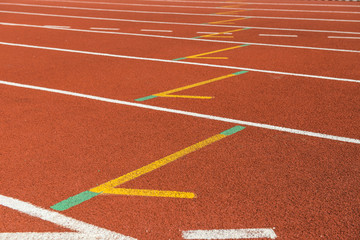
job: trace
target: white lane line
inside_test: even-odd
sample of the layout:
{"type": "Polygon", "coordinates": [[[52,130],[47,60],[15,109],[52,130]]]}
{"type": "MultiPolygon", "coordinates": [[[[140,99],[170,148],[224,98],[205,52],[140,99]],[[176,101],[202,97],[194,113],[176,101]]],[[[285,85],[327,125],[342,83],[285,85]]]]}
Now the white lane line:
{"type": "Polygon", "coordinates": [[[174,32],[171,30],[160,30],[146,29],[141,29],[141,31],[150,32],[174,32]]]}
{"type": "Polygon", "coordinates": [[[299,36],[297,35],[285,35],[271,34],[259,34],[259,36],[263,36],[276,37],[291,37],[295,38],[299,36]]]}
{"type": "Polygon", "coordinates": [[[141,20],[127,19],[111,18],[95,17],[91,17],[71,15],[67,15],[49,14],[29,12],[8,11],[0,10],[0,13],[18,14],[27,15],[38,16],[59,17],[64,18],[85,19],[96,20],[113,21],[124,22],[147,23],[161,24],[172,25],[192,26],[211,27],[234,28],[248,28],[255,29],[270,30],[293,31],[309,32],[326,33],[352,34],[360,34],[360,32],[337,31],[327,30],[302,29],[280,28],[262,27],[250,26],[228,25],[203,24],[195,23],[170,22],[154,21],[141,20]]]}
{"type": "Polygon", "coordinates": [[[273,230],[274,229],[268,228],[257,228],[255,229],[225,229],[203,230],[194,230],[184,231],[183,230],[182,235],[184,239],[250,239],[263,238],[276,239],[277,236],[273,230]]]}
{"type": "MultiPolygon", "coordinates": [[[[124,12],[140,13],[147,14],[176,15],[197,16],[203,16],[230,17],[245,17],[257,19],[267,19],[288,20],[295,20],[316,21],[320,21],[341,22],[360,22],[360,20],[337,19],[331,19],[309,18],[305,18],[283,17],[261,16],[257,15],[253,16],[249,15],[226,15],[212,14],[190,13],[165,12],[147,11],[124,10],[119,10],[119,11],[124,12]]],[[[136,5],[145,6],[152,6],[154,5],[138,4],[129,4],[121,3],[121,5],[133,5],[138,6],[136,5]]],[[[68,2],[74,2],[79,3],[76,1],[65,1],[68,2]]],[[[187,7],[191,8],[195,8],[192,6],[187,6],[187,7]]],[[[174,7],[181,7],[179,6],[171,6],[174,7]]],[[[221,8],[223,10],[227,8],[221,8]]],[[[240,9],[236,8],[234,8],[238,10],[240,9]]],[[[233,8],[229,8],[227,9],[231,9],[233,8]]]]}
{"type": "Polygon", "coordinates": [[[116,31],[120,29],[118,28],[108,28],[96,27],[92,27],[89,29],[96,30],[101,30],[112,31],[116,31]]]}
{"type": "Polygon", "coordinates": [[[258,5],[272,5],[291,6],[322,6],[331,7],[335,6],[340,7],[360,7],[360,5],[352,5],[326,4],[313,4],[285,3],[278,3],[258,2],[244,2],[224,1],[193,1],[173,0],[143,0],[146,1],[165,2],[182,2],[201,3],[217,3],[234,4],[238,3],[239,4],[258,5]]]}
{"type": "Polygon", "coordinates": [[[325,134],[307,131],[277,126],[266,124],[251,122],[216,116],[185,111],[168,108],[160,107],[138,103],[124,101],[102,97],[68,91],[49,88],[31,85],[5,81],[0,80],[0,84],[17,87],[23,88],[43,91],[78,97],[95,100],[98,101],[111,103],[141,108],[184,115],[189,116],[206,119],[249,126],[266,129],[289,133],[314,137],[325,139],[350,143],[360,144],[360,139],[356,139],[344,137],[325,134]]]}
{"type": "Polygon", "coordinates": [[[353,79],[324,76],[305,74],[275,71],[240,67],[236,66],[232,66],[212,64],[200,63],[196,62],[178,61],[162,59],[154,58],[140,57],[114,54],[95,52],[70,49],[57,48],[53,47],[40,46],[25,44],[14,43],[4,42],[0,42],[0,46],[1,45],[30,48],[47,50],[65,52],[84,54],[88,55],[101,56],[111,57],[118,58],[140,60],[147,61],[160,62],[180,64],[188,65],[201,66],[226,69],[241,70],[257,72],[275,74],[301,77],[318,79],[339,81],[343,82],[347,82],[360,83],[360,80],[353,79]]]}
{"type": "MultiPolygon", "coordinates": [[[[230,41],[214,40],[210,39],[188,38],[168,36],[157,35],[143,34],[134,33],[116,32],[111,32],[95,31],[80,29],[58,29],[60,30],[78,32],[97,33],[104,34],[131,36],[147,37],[167,39],[184,40],[193,41],[208,42],[212,42],[232,44],[248,44],[256,46],[274,47],[291,48],[309,50],[332,51],[337,52],[356,53],[360,53],[360,50],[335,49],[329,48],[322,48],[302,46],[290,45],[268,44],[264,43],[244,42],[230,41]]],[[[10,23],[0,22],[0,26],[1,25],[17,27],[43,28],[43,26],[36,25],[22,24],[10,23]]]]}
{"type": "Polygon", "coordinates": [[[338,36],[328,36],[328,38],[333,39],[360,39],[360,37],[352,37],[338,36]]]}
{"type": "Polygon", "coordinates": [[[45,28],[50,28],[63,29],[67,29],[71,27],[69,26],[64,26],[50,25],[44,25],[45,28]]]}
{"type": "MultiPolygon", "coordinates": [[[[191,8],[214,9],[237,10],[241,10],[262,11],[266,11],[289,12],[300,12],[323,13],[329,13],[352,14],[360,14],[360,12],[340,11],[336,11],[304,10],[282,9],[265,9],[253,8],[255,9],[247,8],[233,8],[215,7],[211,7],[189,6],[181,6],[179,7],[186,8],[191,8]]],[[[146,11],[125,10],[119,9],[104,9],[94,8],[74,7],[66,6],[44,5],[32,4],[14,3],[0,3],[0,5],[22,6],[37,7],[49,8],[70,9],[82,10],[99,11],[122,12],[130,12],[149,13],[146,11]]],[[[210,14],[210,15],[222,17],[227,15],[224,15],[210,14]]],[[[209,14],[195,14],[194,12],[194,15],[203,15],[208,16],[209,14]]],[[[172,7],[178,7],[180,6],[170,5],[172,7]]],[[[176,14],[184,14],[182,13],[173,13],[176,14]]],[[[157,6],[159,5],[150,5],[152,6],[157,6]]],[[[160,5],[163,6],[168,6],[166,5],[160,5]]]]}
{"type": "MultiPolygon", "coordinates": [[[[199,34],[217,34],[220,32],[196,32],[199,34]]],[[[232,35],[232,33],[220,33],[223,35],[232,35]]]]}
{"type": "MultiPolygon", "coordinates": [[[[169,5],[161,4],[163,5],[147,4],[136,4],[130,3],[108,2],[89,2],[85,1],[55,0],[50,0],[51,2],[63,2],[78,3],[82,3],[89,4],[87,3],[96,4],[116,5],[129,6],[151,7],[163,7],[170,8],[168,7],[177,8],[182,8],[203,9],[218,9],[225,10],[229,9],[240,10],[252,10],[269,11],[269,9],[250,8],[241,8],[225,7],[221,7],[199,6],[193,6],[173,5],[169,5]]],[[[291,10],[285,9],[270,9],[272,11],[276,11],[305,12],[326,13],[345,13],[359,14],[358,12],[338,11],[331,11],[309,10],[295,10],[289,9],[291,10]]],[[[48,2],[49,0],[37,0],[40,1],[48,2]]],[[[233,4],[234,6],[234,3],[226,3],[229,4],[233,4]]]]}
{"type": "MultiPolygon", "coordinates": [[[[2,195],[0,195],[0,205],[20,212],[55,224],[68,229],[78,232],[78,236],[85,235],[90,238],[78,238],[81,239],[102,239],[135,240],[134,238],[123,235],[112,231],[89,224],[66,216],[57,212],[44,209],[26,202],[16,199],[2,195]]],[[[51,238],[38,238],[40,233],[19,233],[18,235],[13,233],[0,233],[0,240],[7,239],[53,239],[61,235],[63,233],[56,233],[52,235],[54,233],[46,233],[41,237],[47,236],[51,238]],[[26,234],[30,234],[27,237],[26,234]]],[[[58,238],[66,240],[71,238],[65,238],[72,235],[77,233],[65,233],[64,238],[58,238]]]]}

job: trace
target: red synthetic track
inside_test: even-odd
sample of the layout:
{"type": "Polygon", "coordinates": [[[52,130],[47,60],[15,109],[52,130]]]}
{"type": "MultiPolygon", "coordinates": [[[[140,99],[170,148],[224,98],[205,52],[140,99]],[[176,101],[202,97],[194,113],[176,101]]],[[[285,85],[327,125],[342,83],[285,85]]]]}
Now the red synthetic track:
{"type": "MultiPolygon", "coordinates": [[[[182,199],[124,196],[99,196],[60,213],[91,224],[140,239],[182,239],[181,232],[187,230],[210,229],[274,228],[278,239],[356,239],[360,235],[359,216],[360,149],[358,144],[281,132],[246,126],[244,130],[186,156],[168,165],[125,184],[126,188],[196,192],[196,199],[182,199]]],[[[3,137],[0,143],[1,171],[0,194],[22,200],[47,209],[58,202],[125,174],[230,128],[235,124],[115,104],[10,86],[0,85],[0,131],[3,137]]],[[[360,83],[329,80],[249,71],[250,72],[177,93],[185,95],[214,96],[211,100],[171,98],[155,98],[141,103],[164,107],[351,138],[360,139],[360,83]]],[[[136,60],[0,45],[0,80],[58,89],[131,102],[139,98],[233,73],[237,70],[152,61],[136,60]]],[[[231,47],[242,44],[206,42],[49,29],[0,25],[0,42],[4,42],[169,60],[231,47]]],[[[213,57],[228,57],[228,59],[185,59],[180,61],[232,66],[360,80],[360,72],[356,67],[360,53],[325,51],[253,45],[209,55],[213,57]]],[[[221,27],[168,25],[29,16],[0,13],[0,22],[39,25],[63,25],[78,29],[88,29],[92,27],[118,27],[120,32],[186,37],[195,37],[199,31],[225,31],[233,29],[221,27]],[[171,29],[173,33],[146,33],[140,29],[171,29]]],[[[329,39],[330,33],[323,33],[252,29],[235,33],[232,41],[245,41],[341,49],[360,50],[359,40],[329,39]],[[298,34],[297,39],[262,39],[260,33],[275,34],[298,34]]],[[[0,5],[0,10],[188,23],[200,23],[230,19],[226,17],[94,12],[75,10],[60,10],[0,5]]],[[[69,230],[0,206],[0,232],[60,232],[69,230]]],[[[339,23],[316,21],[245,19],[239,25],[263,26],[283,28],[319,29],[358,32],[360,23],[339,23]]],[[[32,1],[18,1],[23,3],[152,11],[207,13],[218,12],[207,9],[170,8],[32,1]]],[[[336,2],[296,1],[319,6],[291,6],[247,5],[252,8],[269,8],[350,11],[360,12],[360,8],[320,6],[321,4],[360,5],[355,3],[336,2]]],[[[321,14],[248,11],[239,14],[321,18],[360,19],[360,14],[321,14]]],[[[140,4],[210,6],[221,6],[233,4],[209,3],[151,2],[138,0],[140,4]]]]}

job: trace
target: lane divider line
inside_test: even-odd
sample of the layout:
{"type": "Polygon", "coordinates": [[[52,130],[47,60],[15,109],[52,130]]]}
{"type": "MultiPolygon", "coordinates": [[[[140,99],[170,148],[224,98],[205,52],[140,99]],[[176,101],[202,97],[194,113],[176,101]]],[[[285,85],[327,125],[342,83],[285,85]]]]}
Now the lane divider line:
{"type": "Polygon", "coordinates": [[[208,33],[205,35],[200,36],[196,37],[192,37],[194,38],[198,38],[196,39],[201,38],[234,38],[234,36],[221,36],[224,35],[232,34],[233,32],[237,32],[250,29],[251,28],[240,28],[242,29],[237,29],[228,31],[213,33],[208,33]]]}
{"type": "Polygon", "coordinates": [[[194,198],[197,196],[193,193],[170,191],[161,191],[153,190],[116,188],[118,186],[135,179],[160,168],[202,148],[244,129],[246,127],[236,126],[232,128],[190,146],[174,153],[149,164],[124,175],[100,185],[89,190],[76,195],[51,206],[52,209],[60,211],[66,210],[101,194],[129,195],[138,196],[164,197],[187,198],[194,198]]]}
{"type": "MultiPolygon", "coordinates": [[[[46,28],[46,29],[66,31],[81,32],[92,33],[117,35],[132,36],[147,37],[167,39],[187,40],[191,40],[204,42],[213,42],[231,44],[247,44],[257,46],[275,47],[290,48],[309,50],[332,51],[337,52],[356,53],[360,53],[360,51],[358,50],[337,49],[327,48],[309,47],[305,46],[287,45],[272,44],[260,43],[247,42],[229,41],[215,40],[211,39],[191,38],[178,37],[168,36],[157,35],[143,34],[134,33],[116,32],[110,32],[90,30],[80,29],[64,29],[46,28]]],[[[21,27],[40,28],[45,29],[45,27],[37,25],[33,25],[23,24],[12,23],[0,22],[0,25],[16,27],[21,27]]],[[[342,32],[332,32],[332,33],[355,34],[360,34],[360,33],[342,32]]],[[[216,25],[221,26],[228,27],[227,25],[216,25]]],[[[243,27],[250,29],[254,27],[243,27]]],[[[273,28],[269,30],[274,30],[273,28]]],[[[211,25],[206,25],[209,26],[211,25]]],[[[257,29],[259,28],[254,28],[257,29]]]]}
{"type": "Polygon", "coordinates": [[[328,36],[329,39],[355,39],[359,40],[360,38],[360,37],[353,37],[339,36],[328,36]]]}
{"type": "Polygon", "coordinates": [[[141,29],[141,31],[156,32],[174,32],[171,30],[160,30],[146,29],[141,29]]]}
{"type": "Polygon", "coordinates": [[[227,51],[243,47],[249,46],[249,44],[245,44],[243,45],[242,45],[226,48],[212,51],[198,54],[185,57],[174,59],[173,60],[173,61],[177,61],[187,59],[228,59],[228,57],[203,57],[209,55],[216,53],[227,51]]]}
{"type": "Polygon", "coordinates": [[[89,29],[96,30],[101,30],[112,31],[116,31],[120,29],[118,28],[110,28],[96,27],[92,27],[89,29]]]}
{"type": "Polygon", "coordinates": [[[242,74],[249,72],[247,71],[241,71],[237,72],[222,76],[218,77],[208,80],[189,85],[182,87],[159,93],[150,95],[146,97],[135,99],[135,101],[143,101],[159,97],[183,98],[200,99],[211,99],[214,97],[206,96],[199,96],[179,95],[175,95],[171,94],[174,93],[185,90],[193,88],[211,83],[242,74]]]}
{"type": "Polygon", "coordinates": [[[246,11],[249,11],[246,9],[242,9],[242,10],[229,11],[223,12],[219,12],[213,14],[220,15],[231,15],[239,13],[246,11]]]}
{"type": "Polygon", "coordinates": [[[38,49],[54,51],[74,53],[89,55],[98,56],[119,58],[124,59],[128,59],[148,61],[169,63],[173,63],[189,65],[198,66],[210,67],[217,68],[249,71],[265,73],[293,76],[309,78],[329,80],[339,81],[346,82],[360,83],[360,80],[353,79],[324,76],[305,74],[275,71],[258,69],[241,67],[234,66],[222,65],[203,63],[184,61],[180,61],[163,59],[142,57],[131,56],[114,54],[94,52],[77,50],[60,48],[40,46],[25,44],[14,43],[4,42],[0,42],[0,45],[38,49]]]}
{"type": "Polygon", "coordinates": [[[208,22],[207,24],[235,24],[235,21],[239,21],[241,20],[248,19],[251,17],[243,17],[239,18],[225,20],[212,22],[208,22]]]}
{"type": "Polygon", "coordinates": [[[249,229],[224,229],[202,230],[194,230],[182,231],[182,237],[185,239],[198,239],[196,240],[205,239],[256,239],[261,238],[276,239],[277,237],[273,229],[269,228],[253,228],[249,229]]]}
{"type": "Polygon", "coordinates": [[[356,139],[347,137],[338,136],[320,133],[297,129],[290,128],[279,126],[261,123],[240,120],[223,117],[180,110],[162,107],[155,106],[139,103],[125,101],[113,99],[97,96],[73,92],[69,91],[50,88],[12,82],[0,80],[0,84],[10,86],[41,91],[55,93],[70,96],[78,97],[98,101],[117,104],[122,105],[147,109],[182,115],[195,117],[205,119],[218,121],[242,125],[283,132],[299,135],[301,135],[325,139],[336,141],[358,144],[360,144],[360,139],[356,139]]]}

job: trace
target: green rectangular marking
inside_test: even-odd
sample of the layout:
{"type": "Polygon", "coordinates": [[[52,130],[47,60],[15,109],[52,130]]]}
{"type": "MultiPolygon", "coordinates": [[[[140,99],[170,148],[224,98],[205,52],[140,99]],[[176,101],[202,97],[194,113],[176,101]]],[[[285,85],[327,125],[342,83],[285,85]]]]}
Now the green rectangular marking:
{"type": "Polygon", "coordinates": [[[240,131],[246,128],[242,126],[236,126],[232,128],[231,128],[220,133],[221,134],[226,135],[228,136],[240,131]]]}
{"type": "Polygon", "coordinates": [[[249,27],[245,27],[247,28],[244,28],[244,30],[248,30],[252,28],[249,27]]]}
{"type": "Polygon", "coordinates": [[[155,98],[158,96],[151,95],[149,96],[148,96],[141,98],[135,99],[135,101],[143,101],[155,98]]]}
{"type": "Polygon", "coordinates": [[[186,57],[182,57],[182,58],[173,59],[173,61],[183,60],[187,58],[186,57]]]}
{"type": "Polygon", "coordinates": [[[78,194],[74,196],[60,202],[50,207],[51,208],[58,211],[63,211],[68,209],[79,204],[92,198],[99,195],[101,193],[97,193],[89,191],[85,191],[83,192],[78,194]]]}
{"type": "Polygon", "coordinates": [[[247,71],[238,71],[240,72],[231,73],[234,75],[239,75],[249,72],[247,71]]]}
{"type": "Polygon", "coordinates": [[[200,36],[196,36],[198,37],[192,37],[192,39],[197,39],[202,37],[200,36]]]}
{"type": "Polygon", "coordinates": [[[242,47],[250,46],[250,44],[245,44],[243,45],[239,45],[242,47]]]}

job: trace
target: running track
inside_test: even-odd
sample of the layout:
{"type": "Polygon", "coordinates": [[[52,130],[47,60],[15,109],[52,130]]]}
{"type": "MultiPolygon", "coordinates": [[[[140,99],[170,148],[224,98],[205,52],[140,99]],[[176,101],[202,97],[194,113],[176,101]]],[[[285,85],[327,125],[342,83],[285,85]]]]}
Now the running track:
{"type": "Polygon", "coordinates": [[[0,239],[261,239],[358,239],[360,235],[360,147],[360,3],[335,1],[264,0],[260,1],[190,0],[67,0],[17,0],[0,2],[0,130],[2,137],[0,144],[1,173],[0,190],[0,239]]]}

